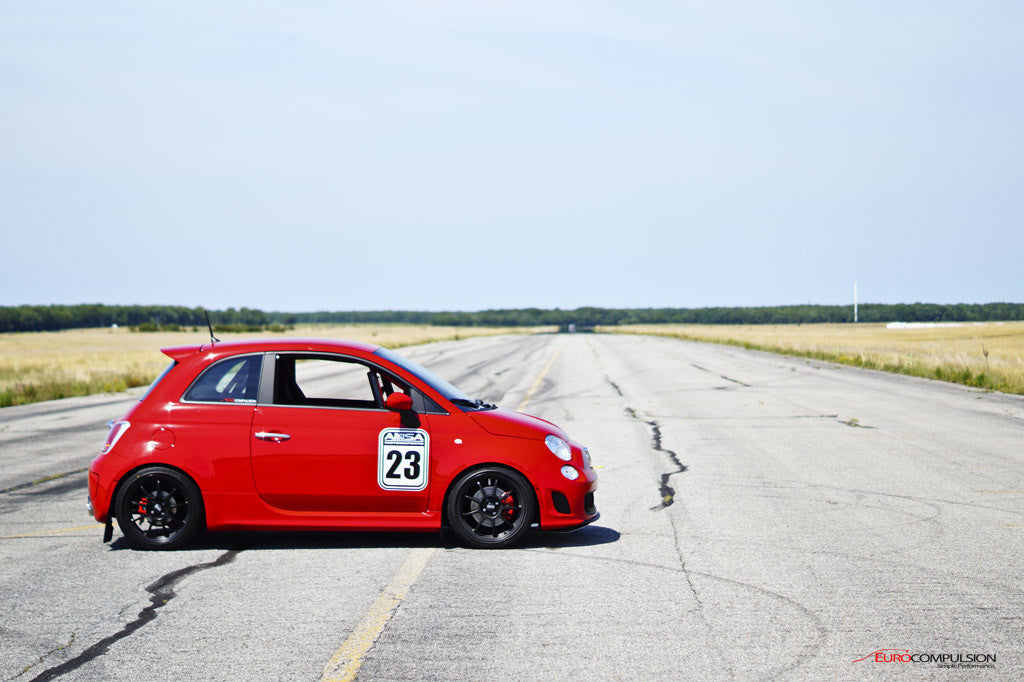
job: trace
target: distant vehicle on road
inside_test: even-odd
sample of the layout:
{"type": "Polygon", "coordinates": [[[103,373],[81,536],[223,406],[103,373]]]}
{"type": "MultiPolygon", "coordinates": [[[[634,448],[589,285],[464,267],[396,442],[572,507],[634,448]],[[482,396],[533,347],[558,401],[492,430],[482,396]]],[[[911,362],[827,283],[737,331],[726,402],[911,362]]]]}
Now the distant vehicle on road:
{"type": "Polygon", "coordinates": [[[527,529],[571,530],[598,519],[594,498],[597,481],[587,450],[550,422],[473,399],[424,368],[387,349],[365,344],[315,339],[218,343],[162,349],[173,361],[126,416],[113,422],[106,440],[89,471],[89,507],[96,520],[107,524],[103,540],[110,540],[114,517],[130,546],[140,549],[174,549],[184,546],[201,530],[282,530],[435,531],[448,526],[465,546],[483,548],[505,548],[521,540],[527,529]]]}

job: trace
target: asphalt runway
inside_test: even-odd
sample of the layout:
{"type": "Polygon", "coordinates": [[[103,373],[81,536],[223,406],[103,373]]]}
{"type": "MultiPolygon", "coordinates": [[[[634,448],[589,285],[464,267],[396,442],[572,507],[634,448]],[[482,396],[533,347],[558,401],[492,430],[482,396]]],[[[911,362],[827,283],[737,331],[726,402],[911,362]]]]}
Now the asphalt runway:
{"type": "Polygon", "coordinates": [[[191,550],[141,553],[128,549],[116,528],[114,543],[101,544],[102,529],[85,513],[85,469],[106,435],[106,420],[120,416],[142,391],[0,409],[0,677],[5,680],[329,679],[354,674],[360,679],[1021,679],[1024,675],[1024,458],[1024,399],[935,382],[725,347],[650,337],[582,334],[490,337],[425,345],[400,351],[474,396],[554,421],[589,448],[599,469],[598,522],[571,534],[532,533],[523,547],[504,551],[468,550],[434,534],[279,533],[208,533],[191,550]],[[943,654],[962,664],[980,654],[989,668],[942,668],[943,654]],[[893,654],[915,660],[876,663],[893,654]]]}

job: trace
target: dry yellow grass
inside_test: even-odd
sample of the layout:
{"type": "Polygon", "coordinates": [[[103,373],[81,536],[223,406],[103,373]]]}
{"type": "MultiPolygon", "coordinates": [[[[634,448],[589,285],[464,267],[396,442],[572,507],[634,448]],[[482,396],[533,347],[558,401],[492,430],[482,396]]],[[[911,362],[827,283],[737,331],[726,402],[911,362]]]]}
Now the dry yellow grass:
{"type": "MultiPolygon", "coordinates": [[[[126,329],[102,329],[0,334],[0,407],[76,395],[123,390],[128,387],[147,385],[170,361],[158,350],[162,347],[208,342],[208,333],[204,327],[197,331],[133,333],[126,329]]],[[[302,325],[283,333],[218,333],[222,341],[257,338],[294,337],[336,338],[367,342],[393,348],[427,342],[508,333],[528,333],[553,330],[545,328],[444,327],[440,326],[379,324],[375,325],[302,325]]]]}
{"type": "Polygon", "coordinates": [[[888,371],[945,380],[988,389],[1024,395],[1024,322],[993,322],[981,324],[964,323],[958,326],[936,326],[920,328],[888,328],[883,324],[738,325],[636,325],[600,328],[608,332],[650,334],[728,344],[888,371]]]}

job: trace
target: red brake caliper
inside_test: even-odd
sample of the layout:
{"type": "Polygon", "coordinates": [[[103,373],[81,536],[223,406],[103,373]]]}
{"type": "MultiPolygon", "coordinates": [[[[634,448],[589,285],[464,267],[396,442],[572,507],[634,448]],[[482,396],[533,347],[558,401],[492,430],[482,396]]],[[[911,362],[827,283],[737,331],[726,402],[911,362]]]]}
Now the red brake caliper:
{"type": "MultiPolygon", "coordinates": [[[[505,506],[510,507],[514,506],[514,499],[511,493],[508,493],[502,500],[502,504],[505,506]]],[[[502,516],[507,520],[511,520],[514,514],[514,509],[504,509],[502,512],[502,516]]]]}
{"type": "Polygon", "coordinates": [[[144,497],[140,499],[139,503],[138,514],[146,514],[146,506],[148,502],[148,498],[144,497]]]}

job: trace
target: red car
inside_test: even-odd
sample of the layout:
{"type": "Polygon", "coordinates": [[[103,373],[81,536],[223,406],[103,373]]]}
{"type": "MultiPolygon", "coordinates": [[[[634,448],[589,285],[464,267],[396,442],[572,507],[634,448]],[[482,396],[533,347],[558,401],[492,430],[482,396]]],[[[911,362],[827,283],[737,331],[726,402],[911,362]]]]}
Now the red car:
{"type": "Polygon", "coordinates": [[[414,531],[436,531],[447,525],[468,547],[503,548],[521,540],[527,529],[570,530],[598,519],[593,496],[597,481],[587,449],[569,439],[562,429],[542,419],[502,409],[470,397],[418,365],[387,349],[359,343],[318,340],[286,340],[212,344],[162,349],[173,361],[132,409],[113,425],[89,472],[89,500],[93,517],[107,524],[104,540],[110,540],[114,516],[130,546],[141,549],[171,549],[183,546],[202,529],[414,531]]]}

